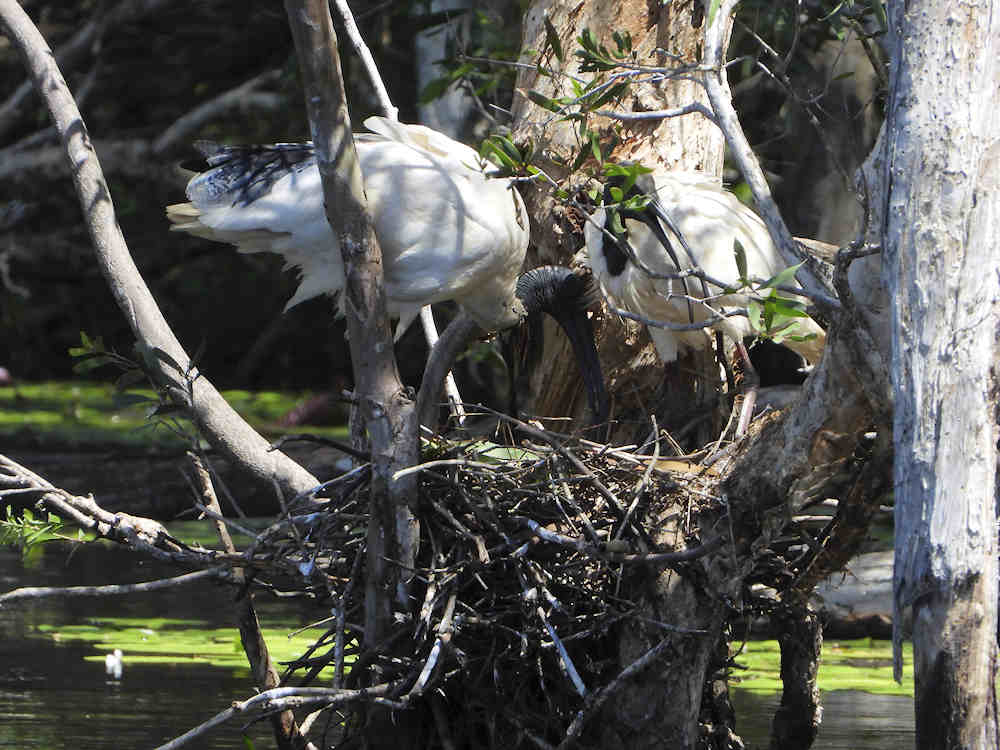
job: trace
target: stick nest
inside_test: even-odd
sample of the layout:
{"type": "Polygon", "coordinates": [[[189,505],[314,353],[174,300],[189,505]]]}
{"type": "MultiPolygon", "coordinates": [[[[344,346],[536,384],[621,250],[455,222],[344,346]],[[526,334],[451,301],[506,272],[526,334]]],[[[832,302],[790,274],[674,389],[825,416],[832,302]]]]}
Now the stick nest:
{"type": "MultiPolygon", "coordinates": [[[[552,440],[540,447],[511,448],[480,441],[458,443],[439,439],[425,444],[416,514],[420,523],[419,565],[411,581],[411,611],[397,614],[395,630],[385,642],[360,651],[351,633],[363,618],[367,472],[363,466],[339,481],[319,533],[289,535],[286,542],[299,544],[302,565],[312,560],[323,573],[339,619],[304,657],[291,665],[283,683],[295,673],[309,685],[324,667],[336,663],[338,636],[348,664],[342,685],[347,688],[397,681],[391,696],[374,700],[397,709],[427,706],[428,746],[477,747],[549,747],[580,740],[580,732],[608,697],[624,683],[614,633],[640,618],[637,580],[668,565],[680,570],[689,563],[681,558],[699,544],[692,522],[712,496],[706,491],[713,477],[689,473],[681,486],[646,457],[580,446],[571,450],[552,440]]],[[[685,466],[673,460],[668,468],[676,472],[685,466]]]]}

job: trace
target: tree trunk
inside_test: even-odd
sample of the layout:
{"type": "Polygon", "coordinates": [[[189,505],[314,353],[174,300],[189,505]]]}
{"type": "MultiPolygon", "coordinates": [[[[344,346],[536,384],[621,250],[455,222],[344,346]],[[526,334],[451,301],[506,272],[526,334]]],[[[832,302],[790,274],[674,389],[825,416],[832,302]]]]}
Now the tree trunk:
{"type": "Polygon", "coordinates": [[[1000,3],[985,1],[956,5],[914,0],[890,5],[891,93],[888,108],[887,194],[884,233],[885,267],[892,304],[893,386],[895,397],[895,637],[898,649],[902,608],[913,606],[917,746],[921,748],[994,748],[998,745],[996,674],[997,585],[995,372],[1000,304],[1000,146],[996,134],[996,112],[1000,104],[1000,3]]]}
{"type": "MultiPolygon", "coordinates": [[[[612,45],[611,32],[630,33],[639,63],[653,65],[677,65],[655,49],[666,49],[690,64],[698,64],[704,33],[703,20],[697,15],[702,3],[640,3],[627,1],[574,3],[540,0],[531,5],[523,20],[522,49],[546,49],[545,19],[551,23],[561,40],[566,62],[560,63],[550,50],[538,62],[576,75],[573,53],[582,30],[589,28],[602,44],[612,45]]],[[[678,117],[625,122],[593,116],[589,127],[603,136],[620,127],[621,143],[604,158],[620,161],[631,160],[668,169],[695,170],[721,175],[725,143],[721,133],[703,114],[696,113],[678,117]]],[[[643,423],[626,425],[620,432],[625,443],[649,433],[648,414],[656,410],[651,395],[660,392],[664,373],[642,325],[621,321],[617,316],[605,316],[596,323],[599,348],[611,389],[617,397],[613,415],[625,420],[639,418],[643,423]]],[[[532,238],[538,254],[529,255],[529,264],[566,263],[583,247],[582,218],[575,210],[560,204],[547,186],[522,185],[522,194],[532,220],[532,238]]],[[[548,366],[535,373],[529,409],[541,415],[582,415],[585,407],[584,393],[568,341],[546,320],[544,349],[548,366]]],[[[552,153],[570,159],[578,146],[574,122],[562,122],[524,96],[516,94],[513,108],[515,141],[532,141],[535,154],[552,153]]],[[[619,112],[643,112],[682,106],[693,102],[708,106],[704,88],[689,78],[671,78],[662,82],[634,84],[623,102],[607,105],[619,112]]],[[[669,389],[677,404],[709,403],[715,400],[715,389],[701,387],[715,378],[696,383],[698,373],[715,369],[711,355],[678,363],[669,389]]],[[[520,71],[516,91],[534,90],[551,99],[574,95],[566,76],[540,76],[535,68],[520,71]]],[[[548,173],[560,180],[568,171],[551,161],[544,163],[548,173]]],[[[687,422],[688,415],[680,414],[677,423],[687,422]]]]}
{"type": "MultiPolygon", "coordinates": [[[[618,663],[623,669],[666,637],[671,641],[659,663],[631,681],[607,703],[602,746],[694,748],[699,741],[699,720],[705,677],[722,629],[726,609],[692,578],[668,570],[632,576],[633,594],[648,622],[666,622],[683,630],[668,634],[656,626],[623,628],[619,634],[618,663]]],[[[551,48],[538,62],[576,75],[573,53],[582,30],[590,29],[600,43],[612,46],[612,32],[630,33],[639,63],[654,65],[700,64],[704,35],[702,3],[568,2],[535,1],[524,16],[522,49],[546,50],[546,19],[558,34],[566,60],[560,63],[551,48]],[[669,59],[656,49],[668,50],[680,59],[669,59]]],[[[711,352],[676,363],[665,386],[662,367],[642,326],[605,315],[597,324],[598,345],[611,389],[619,395],[613,416],[625,421],[618,433],[624,443],[644,439],[652,432],[648,415],[656,411],[654,393],[673,398],[673,428],[691,421],[691,404],[715,403],[718,370],[711,352]]],[[[604,136],[618,128],[621,141],[605,159],[642,161],[646,166],[721,174],[725,143],[720,130],[699,112],[679,117],[623,122],[592,116],[589,127],[604,136]]],[[[559,202],[549,187],[525,185],[521,191],[533,221],[532,236],[538,252],[529,262],[566,264],[582,248],[582,216],[559,202]]],[[[548,367],[536,374],[530,408],[539,414],[582,414],[583,397],[575,362],[565,338],[551,326],[546,329],[544,345],[548,367]]],[[[535,154],[555,154],[571,161],[578,146],[575,124],[560,121],[523,95],[514,101],[515,141],[532,141],[535,154]]],[[[607,106],[619,112],[653,111],[697,103],[708,106],[704,88],[688,78],[672,78],[658,82],[634,84],[624,101],[607,106]]],[[[540,76],[534,68],[519,72],[517,91],[535,90],[551,99],[574,95],[566,76],[540,76]]],[[[677,507],[662,512],[663,521],[654,540],[665,548],[683,549],[687,528],[684,509],[677,507]]],[[[547,172],[559,180],[568,172],[553,160],[543,164],[547,172]]]]}
{"type": "MultiPolygon", "coordinates": [[[[419,523],[410,505],[417,500],[415,475],[395,480],[395,471],[416,465],[419,454],[414,403],[405,394],[399,377],[388,321],[382,275],[382,258],[364,191],[348,113],[335,33],[326,0],[286,0],[285,4],[300,63],[317,162],[322,178],[327,217],[338,239],[346,273],[344,298],[356,392],[355,412],[360,413],[371,455],[372,473],[365,578],[364,645],[373,648],[388,637],[395,615],[411,610],[410,590],[419,540],[419,523]]],[[[377,727],[367,735],[368,747],[398,749],[419,744],[411,725],[419,719],[410,711],[397,720],[386,709],[372,709],[371,720],[377,727]]],[[[372,682],[381,682],[386,676],[380,674],[372,682]]]]}

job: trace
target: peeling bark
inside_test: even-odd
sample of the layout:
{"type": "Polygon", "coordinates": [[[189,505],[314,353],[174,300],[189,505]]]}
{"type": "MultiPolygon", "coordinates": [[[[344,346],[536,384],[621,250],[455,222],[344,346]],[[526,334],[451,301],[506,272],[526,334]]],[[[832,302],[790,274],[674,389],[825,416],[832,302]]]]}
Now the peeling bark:
{"type": "Polygon", "coordinates": [[[996,703],[997,549],[995,488],[997,430],[991,376],[997,357],[997,326],[1000,307],[1000,149],[995,123],[1000,97],[1000,4],[983,0],[956,5],[919,1],[889,5],[891,76],[888,110],[884,242],[884,273],[892,302],[893,386],[895,393],[895,640],[898,678],[901,612],[913,606],[915,694],[918,748],[995,748],[1000,741],[996,703]]]}

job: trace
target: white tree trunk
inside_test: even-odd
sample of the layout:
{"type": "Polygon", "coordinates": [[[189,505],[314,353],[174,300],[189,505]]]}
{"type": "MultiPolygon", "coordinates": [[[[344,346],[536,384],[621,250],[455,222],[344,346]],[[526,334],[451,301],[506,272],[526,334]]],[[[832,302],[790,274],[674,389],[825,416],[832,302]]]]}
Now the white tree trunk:
{"type": "Polygon", "coordinates": [[[896,514],[895,590],[897,639],[901,609],[913,606],[917,746],[923,748],[995,748],[998,742],[995,687],[997,577],[995,371],[1000,300],[1000,149],[996,126],[1000,97],[1000,3],[989,0],[959,4],[914,0],[893,3],[890,9],[891,84],[887,126],[887,193],[883,245],[892,312],[896,514]]]}

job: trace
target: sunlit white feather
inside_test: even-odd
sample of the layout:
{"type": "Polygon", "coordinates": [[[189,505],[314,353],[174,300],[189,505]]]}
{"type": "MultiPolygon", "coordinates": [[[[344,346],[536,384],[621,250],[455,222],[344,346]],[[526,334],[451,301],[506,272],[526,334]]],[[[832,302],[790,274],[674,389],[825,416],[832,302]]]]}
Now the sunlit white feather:
{"type": "MultiPolygon", "coordinates": [[[[521,310],[514,291],[528,243],[528,219],[520,196],[507,181],[488,177],[480,167],[476,151],[428,128],[371,117],[364,123],[373,133],[356,135],[356,146],[369,207],[382,253],[389,316],[398,317],[397,339],[425,305],[446,300],[456,300],[488,331],[516,324],[521,310]]],[[[193,178],[186,189],[191,203],[168,207],[168,214],[179,230],[236,245],[241,252],[275,252],[300,273],[302,281],[287,307],[325,293],[337,293],[343,289],[345,277],[339,246],[327,222],[318,167],[312,158],[290,167],[262,194],[246,204],[233,195],[213,188],[209,171],[193,178]]]]}
{"type": "MultiPolygon", "coordinates": [[[[691,248],[700,268],[710,277],[732,286],[738,286],[739,275],[733,243],[738,240],[745,250],[749,278],[767,279],[778,273],[785,265],[760,218],[709,175],[701,173],[662,172],[652,175],[656,198],[691,248]]],[[[689,302],[689,298],[705,298],[699,279],[655,279],[629,260],[617,276],[611,272],[603,251],[604,243],[612,241],[602,230],[606,220],[605,208],[597,208],[584,228],[590,266],[611,304],[630,313],[654,320],[683,325],[704,321],[721,311],[747,308],[749,298],[744,292],[711,298],[710,303],[689,302]]],[[[651,228],[639,221],[629,218],[625,223],[629,241],[642,265],[658,274],[674,274],[679,270],[651,228]]],[[[710,329],[679,331],[649,325],[648,329],[661,361],[671,362],[688,349],[701,349],[711,345],[710,329]]],[[[824,332],[811,319],[803,319],[799,324],[801,332],[817,334],[815,339],[799,342],[787,340],[783,342],[811,362],[817,361],[822,350],[824,332]]],[[[746,316],[734,316],[712,326],[736,341],[754,332],[746,316]]],[[[682,270],[692,267],[690,259],[673,232],[664,226],[682,270]]],[[[722,290],[710,284],[707,288],[710,296],[722,290]]]]}

